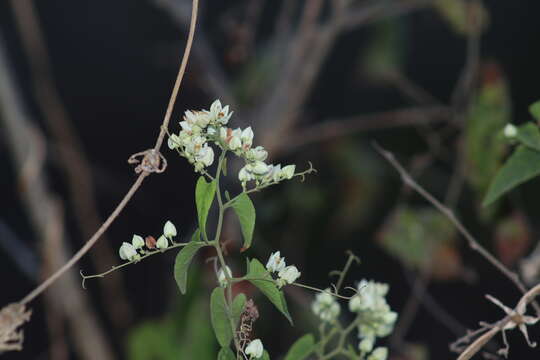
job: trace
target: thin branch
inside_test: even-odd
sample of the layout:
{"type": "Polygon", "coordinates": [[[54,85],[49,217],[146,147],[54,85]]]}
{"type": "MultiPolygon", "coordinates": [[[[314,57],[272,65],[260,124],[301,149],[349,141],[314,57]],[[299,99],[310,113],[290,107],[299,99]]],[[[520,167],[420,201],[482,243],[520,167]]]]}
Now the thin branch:
{"type": "MultiPolygon", "coordinates": [[[[507,316],[493,325],[484,324],[484,326],[478,331],[491,327],[489,331],[479,337],[461,353],[457,360],[468,360],[474,356],[487,342],[497,334],[504,329],[505,325],[512,321],[514,315],[507,315],[507,316]]],[[[529,304],[534,304],[534,298],[540,294],[540,284],[538,284],[523,295],[514,309],[514,313],[518,313],[520,309],[524,309],[529,304]]]]}
{"type": "Polygon", "coordinates": [[[441,106],[433,107],[416,107],[390,111],[374,114],[362,115],[341,119],[337,119],[329,120],[294,131],[293,134],[284,141],[278,151],[288,152],[309,144],[331,140],[338,137],[352,135],[356,133],[367,131],[373,131],[398,128],[444,121],[448,121],[451,116],[451,112],[449,108],[441,106]]]}
{"type": "MultiPolygon", "coordinates": [[[[28,116],[12,75],[3,43],[0,43],[0,107],[0,119],[4,125],[6,140],[12,156],[20,186],[19,191],[21,199],[28,213],[31,224],[46,254],[45,261],[55,268],[67,260],[65,227],[62,206],[50,191],[43,168],[44,164],[45,140],[28,116]]],[[[112,350],[99,325],[97,317],[89,303],[87,298],[83,296],[72,271],[67,271],[66,276],[57,283],[55,289],[47,294],[48,305],[52,301],[67,319],[73,336],[74,343],[83,359],[99,358],[104,360],[113,358],[112,350]]],[[[13,333],[16,328],[11,327],[10,322],[4,323],[1,319],[0,324],[0,349],[4,340],[2,335],[13,333]]],[[[20,326],[30,319],[29,315],[15,325],[20,326]]],[[[16,303],[17,308],[25,310],[25,303],[16,303]]],[[[22,343],[22,330],[15,334],[16,339],[20,338],[22,343]]],[[[14,304],[3,307],[2,313],[14,304]]]]}
{"type": "MultiPolygon", "coordinates": [[[[91,168],[78,139],[74,128],[56,87],[50,64],[49,56],[37,14],[32,0],[11,0],[11,6],[14,10],[15,20],[32,74],[33,88],[37,103],[43,115],[44,120],[52,135],[55,142],[59,144],[58,149],[61,161],[59,163],[65,174],[68,186],[70,199],[76,220],[84,238],[89,238],[102,222],[97,210],[96,197],[92,180],[91,168]]],[[[124,327],[131,316],[131,309],[121,285],[121,277],[113,277],[110,281],[103,284],[104,290],[101,294],[109,316],[117,327],[124,327]]],[[[91,254],[92,260],[97,268],[102,267],[114,261],[115,255],[106,241],[100,243],[91,254]]]]}
{"type": "MultiPolygon", "coordinates": [[[[97,242],[101,235],[105,232],[118,216],[137,191],[146,177],[152,173],[144,168],[138,177],[127,193],[111,214],[96,232],[74,256],[63,266],[21,300],[20,304],[26,304],[31,301],[40,294],[52,284],[91,249],[93,245],[97,242]]],[[[154,153],[158,152],[163,142],[170,119],[183,77],[191,49],[195,30],[199,0],[193,0],[192,17],[188,38],[182,61],[166,111],[157,140],[153,149],[154,153]]]]}
{"type": "MultiPolygon", "coordinates": [[[[512,281],[523,294],[527,294],[527,289],[516,273],[508,269],[476,240],[472,235],[457,218],[452,211],[435,198],[415,181],[395,158],[393,154],[374,143],[373,146],[395,169],[399,173],[401,178],[404,183],[412,188],[450,220],[461,234],[466,238],[471,249],[475,250],[503,274],[512,281]]],[[[540,315],[540,308],[536,302],[532,302],[536,312],[540,315]]]]}

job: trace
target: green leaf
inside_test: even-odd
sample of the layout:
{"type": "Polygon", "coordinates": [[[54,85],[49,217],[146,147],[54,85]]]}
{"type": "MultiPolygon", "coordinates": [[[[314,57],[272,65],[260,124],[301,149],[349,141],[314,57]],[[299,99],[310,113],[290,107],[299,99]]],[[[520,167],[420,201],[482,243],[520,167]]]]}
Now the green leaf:
{"type": "Polygon", "coordinates": [[[261,358],[261,360],[270,360],[270,358],[269,354],[265,349],[261,358]]]}
{"type": "Polygon", "coordinates": [[[247,249],[251,246],[255,223],[256,218],[256,214],[254,206],[248,195],[244,193],[241,193],[232,204],[232,206],[237,215],[239,219],[244,240],[243,250],[247,249]]]}
{"type": "Polygon", "coordinates": [[[224,289],[220,287],[214,289],[211,295],[210,303],[211,313],[211,322],[217,339],[219,343],[222,347],[228,347],[233,337],[231,326],[227,313],[224,291],[224,289]]]}
{"type": "Polygon", "coordinates": [[[505,125],[511,121],[511,106],[508,87],[501,74],[495,73],[493,81],[483,83],[477,95],[472,100],[465,124],[464,152],[466,167],[465,175],[475,191],[483,197],[503,161],[507,143],[500,134],[505,125]]]}
{"type": "Polygon", "coordinates": [[[489,205],[507,192],[519,185],[539,175],[540,173],[540,152],[534,150],[524,146],[525,145],[520,145],[510,157],[499,171],[491,184],[483,202],[483,206],[489,205]]]}
{"type": "Polygon", "coordinates": [[[193,242],[197,242],[201,241],[201,234],[199,229],[196,229],[192,236],[190,241],[193,242]]]}
{"type": "Polygon", "coordinates": [[[288,310],[287,305],[283,292],[278,289],[271,276],[266,270],[264,266],[256,259],[252,259],[249,265],[249,270],[246,279],[259,289],[289,321],[292,326],[293,322],[288,310]],[[269,279],[267,280],[255,280],[257,279],[269,279]]]}
{"type": "Polygon", "coordinates": [[[538,151],[540,151],[540,131],[538,127],[535,123],[529,122],[518,127],[518,131],[516,137],[519,142],[526,146],[538,151]]]}
{"type": "Polygon", "coordinates": [[[536,120],[540,120],[540,100],[535,102],[529,106],[529,110],[531,114],[536,120]]]}
{"type": "Polygon", "coordinates": [[[236,360],[236,357],[232,351],[229,347],[222,347],[218,354],[217,359],[218,360],[236,360]]]}
{"type": "Polygon", "coordinates": [[[246,301],[246,296],[242,293],[241,293],[237,295],[233,301],[232,307],[232,311],[233,319],[236,325],[239,323],[241,315],[244,310],[246,301]]]}
{"type": "Polygon", "coordinates": [[[174,276],[180,290],[182,294],[186,293],[187,278],[189,266],[194,256],[199,249],[205,245],[200,243],[190,242],[180,250],[176,257],[174,268],[174,276]]]}
{"type": "Polygon", "coordinates": [[[197,211],[198,215],[199,229],[201,229],[205,239],[207,238],[206,233],[206,223],[209,211],[215,196],[216,189],[216,185],[215,181],[207,182],[202,175],[198,180],[196,185],[195,196],[197,211]]]}
{"type": "Polygon", "coordinates": [[[307,358],[315,349],[315,341],[313,335],[309,334],[306,334],[295,342],[290,349],[286,355],[284,360],[303,360],[307,358]]]}

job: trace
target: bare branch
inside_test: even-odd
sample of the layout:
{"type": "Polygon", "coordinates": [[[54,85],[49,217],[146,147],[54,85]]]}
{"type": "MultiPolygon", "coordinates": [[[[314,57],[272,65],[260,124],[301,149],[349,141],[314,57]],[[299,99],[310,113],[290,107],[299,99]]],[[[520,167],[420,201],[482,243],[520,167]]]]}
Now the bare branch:
{"type": "Polygon", "coordinates": [[[451,113],[449,108],[441,106],[433,107],[418,107],[408,108],[373,114],[355,116],[343,119],[328,120],[296,131],[283,142],[279,150],[285,152],[293,150],[312,143],[331,140],[337,137],[352,135],[359,132],[381,130],[412,126],[437,122],[448,121],[451,117],[451,113]]]}
{"type": "MultiPolygon", "coordinates": [[[[457,218],[454,214],[452,210],[448,208],[435,198],[415,181],[395,158],[393,154],[374,143],[373,146],[396,170],[400,175],[403,182],[412,188],[425,199],[450,220],[458,230],[467,240],[470,248],[476,251],[482,256],[503,274],[512,281],[523,294],[527,294],[527,289],[516,273],[507,268],[476,240],[457,218]]],[[[537,314],[540,314],[540,308],[536,302],[532,302],[537,314]]]]}

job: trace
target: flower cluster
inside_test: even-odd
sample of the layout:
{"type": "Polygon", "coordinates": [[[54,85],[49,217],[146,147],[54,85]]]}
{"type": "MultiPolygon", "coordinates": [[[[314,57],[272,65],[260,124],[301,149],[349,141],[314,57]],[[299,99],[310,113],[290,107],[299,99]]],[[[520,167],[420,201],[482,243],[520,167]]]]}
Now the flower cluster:
{"type": "Polygon", "coordinates": [[[322,292],[316,295],[315,300],[312,304],[312,309],[313,313],[317,316],[324,322],[331,322],[335,320],[339,315],[341,311],[340,305],[339,305],[334,296],[329,293],[331,289],[327,288],[324,293],[322,292]]]}
{"type": "Polygon", "coordinates": [[[297,267],[293,265],[287,266],[285,262],[285,258],[281,258],[279,250],[278,252],[272,253],[266,265],[266,269],[271,273],[277,273],[278,277],[276,281],[280,288],[287,284],[291,284],[295,282],[301,275],[297,267]]]}
{"type": "Polygon", "coordinates": [[[172,238],[176,236],[177,232],[176,228],[172,222],[168,221],[164,224],[163,233],[157,240],[150,236],[145,239],[138,235],[133,235],[131,243],[127,242],[123,242],[119,249],[119,255],[122,260],[133,261],[138,261],[142,255],[143,255],[149,250],[157,249],[162,250],[168,248],[169,244],[169,240],[173,242],[172,238]]]}
{"type": "MultiPolygon", "coordinates": [[[[365,355],[372,350],[377,337],[385,337],[391,333],[397,318],[397,313],[392,311],[386,301],[385,297],[389,289],[388,284],[377,283],[373,281],[362,280],[358,285],[358,291],[360,292],[349,301],[349,307],[350,311],[357,313],[359,320],[358,331],[361,340],[359,346],[361,353],[365,355]]],[[[378,347],[374,350],[368,358],[370,360],[385,360],[387,356],[387,349],[378,347]]]]}
{"type": "Polygon", "coordinates": [[[230,151],[244,159],[245,164],[238,173],[238,178],[245,189],[248,182],[255,181],[257,186],[262,186],[277,183],[283,180],[292,178],[295,174],[295,165],[287,165],[282,168],[281,164],[275,165],[265,163],[269,153],[261,146],[253,147],[254,134],[251,127],[233,129],[226,126],[232,115],[227,105],[223,107],[220,101],[216,100],[211,105],[210,110],[193,111],[189,110],[185,112],[183,119],[180,123],[181,129],[178,135],[172,133],[167,141],[170,149],[178,149],[181,155],[187,158],[189,162],[193,164],[196,172],[202,172],[207,167],[212,165],[215,157],[213,148],[208,144],[212,142],[224,151],[230,151]]]}

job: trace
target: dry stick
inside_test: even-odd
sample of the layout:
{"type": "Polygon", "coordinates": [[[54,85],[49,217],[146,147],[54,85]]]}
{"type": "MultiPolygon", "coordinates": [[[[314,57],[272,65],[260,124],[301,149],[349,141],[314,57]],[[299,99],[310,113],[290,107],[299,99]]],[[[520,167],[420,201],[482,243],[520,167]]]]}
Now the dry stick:
{"type": "MultiPolygon", "coordinates": [[[[504,328],[506,324],[513,320],[513,315],[509,315],[504,318],[495,324],[489,331],[478,338],[461,353],[457,360],[467,360],[473,357],[487,342],[504,328]]],[[[517,309],[524,308],[528,304],[534,305],[534,298],[540,294],[540,283],[527,292],[522,296],[514,310],[517,313],[517,309]]]]}
{"type": "MultiPolygon", "coordinates": [[[[139,188],[146,177],[152,173],[148,170],[143,170],[138,177],[127,193],[112,213],[96,232],[72,258],[58,270],[21,300],[20,304],[26,304],[31,301],[44,291],[90,250],[100,237],[109,227],[118,216],[139,188]]],[[[181,64],[162,124],[157,140],[153,149],[144,156],[149,158],[157,152],[158,152],[163,142],[174,106],[186,68],[193,41],[196,23],[199,0],[193,0],[192,17],[188,38],[181,64]]]]}
{"type": "MultiPolygon", "coordinates": [[[[417,192],[450,220],[458,230],[467,240],[470,247],[481,255],[514,283],[519,290],[524,294],[527,294],[527,289],[520,279],[518,275],[507,268],[483,247],[477,241],[456,217],[452,211],[441,203],[416,182],[414,180],[397,160],[393,154],[379,146],[377,143],[373,143],[374,148],[393,166],[400,175],[403,182],[412,188],[417,192]]],[[[532,304],[537,314],[540,315],[540,308],[536,302],[533,302],[532,304]]]]}
{"type": "MultiPolygon", "coordinates": [[[[97,210],[95,191],[91,173],[91,168],[78,139],[74,128],[57,89],[51,69],[50,60],[40,23],[32,0],[11,0],[11,6],[14,12],[15,21],[32,75],[33,89],[36,100],[48,128],[54,141],[59,144],[58,149],[60,160],[60,167],[63,171],[67,181],[70,200],[74,209],[74,216],[82,233],[82,238],[89,238],[101,224],[102,220],[97,210]]],[[[124,327],[131,316],[131,308],[121,285],[122,278],[118,275],[103,284],[104,289],[101,294],[109,316],[116,327],[124,327]]],[[[100,243],[91,254],[92,260],[98,269],[114,261],[115,256],[107,241],[100,243]]]]}

